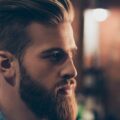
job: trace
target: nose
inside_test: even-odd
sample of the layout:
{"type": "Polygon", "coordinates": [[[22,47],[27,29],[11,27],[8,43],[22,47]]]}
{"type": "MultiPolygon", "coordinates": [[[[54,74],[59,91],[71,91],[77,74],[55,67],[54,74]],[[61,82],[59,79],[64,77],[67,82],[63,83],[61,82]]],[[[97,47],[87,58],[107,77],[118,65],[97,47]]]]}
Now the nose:
{"type": "Polygon", "coordinates": [[[61,70],[61,74],[60,72],[62,78],[67,79],[75,78],[77,75],[77,71],[73,62],[72,58],[68,59],[63,65],[61,70]]]}

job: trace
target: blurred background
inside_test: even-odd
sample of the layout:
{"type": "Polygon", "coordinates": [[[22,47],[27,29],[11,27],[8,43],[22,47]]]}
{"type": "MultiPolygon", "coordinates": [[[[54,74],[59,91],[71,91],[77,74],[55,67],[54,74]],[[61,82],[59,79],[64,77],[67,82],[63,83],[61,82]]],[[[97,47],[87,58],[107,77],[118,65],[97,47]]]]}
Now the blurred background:
{"type": "Polygon", "coordinates": [[[75,19],[73,23],[74,33],[75,38],[78,48],[78,54],[76,58],[76,66],[78,70],[78,75],[77,80],[78,78],[77,99],[78,99],[79,107],[78,120],[120,120],[120,65],[120,0],[72,0],[75,10],[75,19]]]}

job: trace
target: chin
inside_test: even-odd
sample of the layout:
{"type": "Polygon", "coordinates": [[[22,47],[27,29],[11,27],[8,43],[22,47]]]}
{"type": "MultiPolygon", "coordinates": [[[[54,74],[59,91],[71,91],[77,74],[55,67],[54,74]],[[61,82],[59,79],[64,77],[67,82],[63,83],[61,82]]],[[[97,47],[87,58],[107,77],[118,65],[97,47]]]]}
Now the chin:
{"type": "MultiPolygon", "coordinates": [[[[73,95],[57,95],[56,98],[56,120],[76,120],[77,112],[77,103],[76,99],[75,94],[71,94],[73,95]]],[[[55,120],[54,118],[53,120],[55,120]]]]}

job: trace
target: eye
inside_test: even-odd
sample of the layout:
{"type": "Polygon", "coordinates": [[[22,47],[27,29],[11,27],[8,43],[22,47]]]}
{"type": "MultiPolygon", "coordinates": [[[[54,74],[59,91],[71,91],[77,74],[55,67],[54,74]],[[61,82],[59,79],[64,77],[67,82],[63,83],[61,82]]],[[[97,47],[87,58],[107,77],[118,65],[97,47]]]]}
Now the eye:
{"type": "Polygon", "coordinates": [[[49,62],[54,63],[52,64],[57,64],[61,63],[65,61],[67,57],[67,54],[63,51],[59,51],[56,50],[52,51],[46,54],[44,54],[43,58],[49,60],[49,62]]]}
{"type": "Polygon", "coordinates": [[[67,55],[63,52],[58,51],[54,51],[49,57],[49,60],[50,58],[51,62],[56,63],[60,63],[64,61],[66,59],[67,55]]]}

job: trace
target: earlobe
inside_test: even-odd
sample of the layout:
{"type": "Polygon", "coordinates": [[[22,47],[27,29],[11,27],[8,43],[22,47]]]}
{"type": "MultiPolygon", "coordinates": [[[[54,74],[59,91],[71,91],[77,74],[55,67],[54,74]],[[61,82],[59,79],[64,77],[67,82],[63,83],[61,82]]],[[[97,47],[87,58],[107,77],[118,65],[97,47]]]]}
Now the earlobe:
{"type": "Polygon", "coordinates": [[[16,72],[15,68],[15,65],[13,59],[14,61],[13,57],[14,57],[11,53],[4,51],[0,51],[0,71],[3,75],[3,76],[8,83],[13,86],[15,85],[15,77],[14,79],[15,75],[15,70],[16,72]]]}

